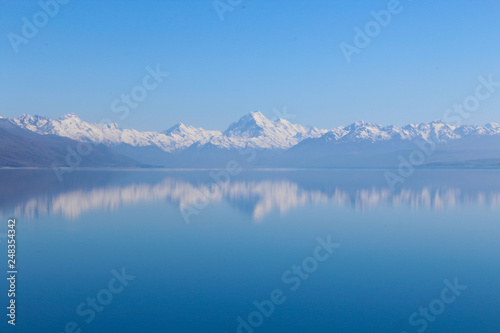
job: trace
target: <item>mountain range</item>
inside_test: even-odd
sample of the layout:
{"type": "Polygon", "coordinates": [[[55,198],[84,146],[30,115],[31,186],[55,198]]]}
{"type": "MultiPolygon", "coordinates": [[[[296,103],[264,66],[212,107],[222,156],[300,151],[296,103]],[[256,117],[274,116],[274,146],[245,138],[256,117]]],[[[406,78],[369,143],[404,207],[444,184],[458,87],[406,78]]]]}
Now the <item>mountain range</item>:
{"type": "Polygon", "coordinates": [[[0,167],[46,167],[50,166],[91,167],[175,167],[202,168],[225,167],[229,161],[235,160],[243,166],[264,167],[395,167],[406,156],[426,145],[433,146],[432,154],[428,154],[423,164],[430,166],[480,166],[495,167],[500,166],[500,124],[490,123],[483,126],[468,125],[454,126],[438,120],[427,124],[411,124],[404,126],[386,126],[360,121],[347,126],[328,130],[294,124],[285,119],[269,120],[261,112],[251,112],[228,126],[225,131],[207,130],[180,123],[166,130],[158,132],[143,132],[132,129],[122,129],[115,123],[87,123],[73,113],[56,119],[39,116],[24,115],[11,119],[0,117],[0,167]],[[82,152],[82,142],[91,147],[91,153],[82,152]]]}

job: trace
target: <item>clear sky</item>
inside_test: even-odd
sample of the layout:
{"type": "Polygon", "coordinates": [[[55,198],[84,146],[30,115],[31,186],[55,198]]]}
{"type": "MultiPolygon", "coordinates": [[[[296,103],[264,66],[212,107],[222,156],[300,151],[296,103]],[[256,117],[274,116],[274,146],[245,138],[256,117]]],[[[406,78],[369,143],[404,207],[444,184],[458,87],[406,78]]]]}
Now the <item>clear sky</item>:
{"type": "MultiPolygon", "coordinates": [[[[229,123],[249,112],[259,110],[271,119],[274,109],[294,114],[293,122],[325,128],[331,128],[361,120],[383,124],[399,125],[412,122],[429,122],[442,117],[445,110],[475,93],[479,75],[500,80],[499,1],[400,0],[402,8],[378,34],[347,63],[339,45],[343,41],[354,46],[355,27],[364,28],[373,18],[369,12],[386,9],[389,1],[242,0],[220,0],[235,5],[220,18],[211,0],[170,0],[112,1],[70,0],[44,26],[39,1],[2,0],[0,6],[0,116],[13,117],[26,113],[56,117],[74,112],[87,121],[97,122],[106,117],[123,127],[133,127],[142,130],[163,130],[179,122],[211,129],[225,129],[229,123]],[[121,120],[122,113],[112,113],[112,102],[142,83],[147,66],[155,67],[170,74],[121,120]],[[19,46],[15,53],[8,33],[23,36],[23,16],[33,23],[34,15],[41,23],[37,33],[19,46]]],[[[466,120],[471,123],[500,122],[500,87],[466,120]]]]}

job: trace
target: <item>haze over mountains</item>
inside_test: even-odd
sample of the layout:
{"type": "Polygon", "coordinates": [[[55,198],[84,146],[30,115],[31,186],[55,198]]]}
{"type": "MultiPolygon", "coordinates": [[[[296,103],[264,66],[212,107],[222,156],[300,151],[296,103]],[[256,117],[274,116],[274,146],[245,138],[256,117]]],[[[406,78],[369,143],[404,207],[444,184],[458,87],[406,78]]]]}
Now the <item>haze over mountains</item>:
{"type": "Polygon", "coordinates": [[[269,120],[261,112],[251,112],[230,125],[225,131],[207,130],[185,125],[180,123],[162,132],[142,132],[132,129],[122,129],[117,124],[87,123],[73,113],[56,119],[39,116],[23,115],[13,119],[0,118],[0,166],[21,166],[46,167],[50,164],[55,166],[132,167],[189,167],[194,168],[225,167],[228,161],[236,160],[243,166],[268,167],[391,167],[401,163],[399,159],[424,146],[436,146],[425,160],[425,165],[459,166],[500,166],[500,124],[494,123],[478,126],[469,125],[455,126],[436,121],[426,124],[411,124],[401,127],[359,122],[329,130],[294,124],[285,119],[269,120]],[[89,155],[81,156],[81,163],[68,163],[72,158],[67,155],[76,152],[80,142],[92,143],[93,151],[89,155]]]}

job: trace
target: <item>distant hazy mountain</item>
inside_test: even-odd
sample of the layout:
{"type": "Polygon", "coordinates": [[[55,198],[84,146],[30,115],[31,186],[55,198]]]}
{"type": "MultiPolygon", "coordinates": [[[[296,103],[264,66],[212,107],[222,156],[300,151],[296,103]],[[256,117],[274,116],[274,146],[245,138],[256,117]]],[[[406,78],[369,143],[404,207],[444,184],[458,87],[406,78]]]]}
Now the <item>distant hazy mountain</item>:
{"type": "Polygon", "coordinates": [[[77,152],[79,142],[63,137],[55,135],[41,135],[14,125],[9,121],[5,119],[0,119],[0,166],[7,167],[64,167],[69,165],[84,167],[138,167],[142,164],[122,155],[103,145],[94,147],[92,153],[80,159],[76,158],[72,153],[77,152]]]}
{"type": "MultiPolygon", "coordinates": [[[[442,166],[451,165],[474,165],[476,160],[482,166],[498,166],[500,141],[500,126],[495,123],[478,126],[467,125],[455,126],[436,121],[426,124],[411,124],[401,127],[359,122],[329,130],[295,124],[283,119],[272,121],[259,112],[251,112],[232,124],[223,132],[192,127],[180,123],[162,132],[142,132],[131,129],[122,129],[116,124],[88,124],[73,113],[54,120],[44,117],[26,115],[3,121],[46,138],[50,137],[85,142],[103,143],[99,149],[110,148],[100,153],[110,156],[117,163],[124,156],[139,162],[133,163],[172,167],[223,167],[232,159],[244,166],[277,167],[385,167],[396,166],[400,161],[399,156],[406,156],[426,143],[436,144],[436,150],[424,160],[426,165],[442,166]]],[[[0,144],[9,139],[6,133],[0,144]]],[[[86,163],[97,163],[100,158],[86,163]]],[[[29,146],[26,142],[19,145],[29,146]]]]}

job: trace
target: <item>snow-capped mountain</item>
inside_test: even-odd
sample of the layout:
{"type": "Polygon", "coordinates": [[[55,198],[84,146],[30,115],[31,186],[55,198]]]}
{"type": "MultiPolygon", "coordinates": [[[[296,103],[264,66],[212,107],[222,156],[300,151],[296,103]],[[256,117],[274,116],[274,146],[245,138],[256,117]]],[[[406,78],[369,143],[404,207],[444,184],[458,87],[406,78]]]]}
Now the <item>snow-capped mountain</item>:
{"type": "Polygon", "coordinates": [[[230,125],[225,131],[207,130],[179,123],[164,131],[158,132],[143,132],[132,129],[121,129],[118,124],[90,123],[81,120],[76,114],[69,114],[54,120],[47,117],[24,115],[14,119],[3,119],[21,128],[42,135],[53,135],[82,142],[93,142],[100,143],[131,159],[150,165],[187,167],[212,166],[221,166],[229,160],[237,158],[241,148],[254,148],[261,151],[257,160],[252,162],[257,165],[269,167],[312,166],[340,166],[349,165],[363,166],[367,165],[378,166],[388,165],[387,160],[394,160],[401,151],[415,149],[416,142],[424,141],[436,143],[443,147],[442,159],[436,158],[428,162],[441,162],[452,156],[454,162],[467,159],[498,158],[497,152],[500,141],[500,124],[490,123],[483,126],[466,125],[462,126],[454,126],[438,120],[427,124],[409,124],[401,127],[395,126],[384,126],[363,121],[329,130],[295,124],[283,119],[269,120],[261,112],[251,112],[230,125]]]}
{"type": "Polygon", "coordinates": [[[108,145],[126,144],[137,147],[154,145],[167,152],[172,152],[182,150],[196,143],[202,146],[206,144],[227,148],[253,147],[263,149],[287,149],[294,146],[305,139],[317,138],[338,143],[377,142],[393,140],[413,140],[418,139],[440,143],[448,142],[473,135],[500,135],[500,125],[496,123],[490,123],[483,126],[475,126],[471,125],[457,126],[450,125],[438,120],[427,124],[410,124],[402,127],[392,126],[382,126],[377,124],[360,121],[344,127],[328,130],[294,124],[284,119],[269,120],[260,112],[251,112],[230,125],[224,132],[193,127],[179,123],[162,132],[142,132],[132,129],[122,129],[115,123],[108,124],[100,123],[89,123],[82,120],[75,114],[69,114],[53,120],[46,117],[23,115],[10,121],[20,127],[39,134],[52,134],[84,142],[101,142],[108,145]]]}
{"type": "Polygon", "coordinates": [[[412,141],[416,139],[435,142],[436,143],[445,143],[456,140],[475,135],[483,135],[487,136],[500,134],[500,125],[496,123],[490,123],[483,126],[466,125],[462,126],[455,126],[447,124],[439,120],[426,124],[409,124],[402,127],[392,126],[382,126],[374,123],[356,122],[348,126],[335,129],[327,132],[323,137],[323,141],[337,142],[339,143],[380,142],[393,140],[412,141]]]}
{"type": "MultiPolygon", "coordinates": [[[[52,135],[42,135],[26,129],[17,126],[8,120],[2,118],[0,121],[0,167],[66,167],[70,166],[89,167],[141,167],[147,165],[123,155],[104,145],[100,145],[93,148],[92,154],[88,155],[84,159],[75,155],[70,153],[78,150],[80,142],[65,137],[52,135]]],[[[39,119],[39,124],[41,127],[44,119],[39,119]]]]}
{"type": "Polygon", "coordinates": [[[319,137],[328,131],[320,130],[314,127],[293,124],[286,120],[281,118],[274,121],[269,120],[260,112],[251,112],[230,125],[219,137],[214,137],[209,141],[213,145],[227,149],[249,147],[261,149],[288,149],[304,139],[309,138],[319,137]]]}
{"type": "Polygon", "coordinates": [[[69,114],[53,120],[46,117],[25,115],[10,120],[15,124],[22,128],[41,134],[52,134],[65,137],[84,142],[100,142],[110,146],[122,144],[127,144],[135,147],[156,146],[167,152],[173,152],[182,150],[196,143],[200,145],[210,144],[227,149],[247,147],[270,149],[288,149],[305,138],[318,137],[328,131],[315,128],[292,124],[286,120],[280,119],[274,121],[268,120],[261,112],[252,112],[230,125],[224,133],[214,130],[206,130],[185,125],[180,123],[162,132],[141,132],[131,129],[122,129],[115,123],[110,124],[98,123],[87,123],[74,114],[69,114]]]}
{"type": "Polygon", "coordinates": [[[140,147],[153,145],[158,147],[167,152],[171,152],[184,149],[197,142],[205,143],[215,136],[220,136],[222,132],[216,131],[209,131],[180,124],[176,125],[162,133],[154,132],[142,132],[132,129],[122,129],[115,123],[108,124],[104,123],[88,123],[82,120],[76,114],[69,114],[53,120],[46,117],[23,115],[10,121],[22,128],[32,131],[39,134],[52,134],[83,142],[96,142],[111,146],[122,144],[127,144],[136,147],[140,147]]]}
{"type": "Polygon", "coordinates": [[[296,124],[292,124],[288,121],[280,118],[274,121],[269,120],[260,112],[252,112],[243,117],[238,121],[231,124],[223,134],[229,137],[247,138],[266,137],[266,138],[278,140],[286,138],[296,137],[298,140],[310,137],[318,137],[327,132],[326,130],[318,130],[317,128],[308,126],[303,126],[296,124]]]}

